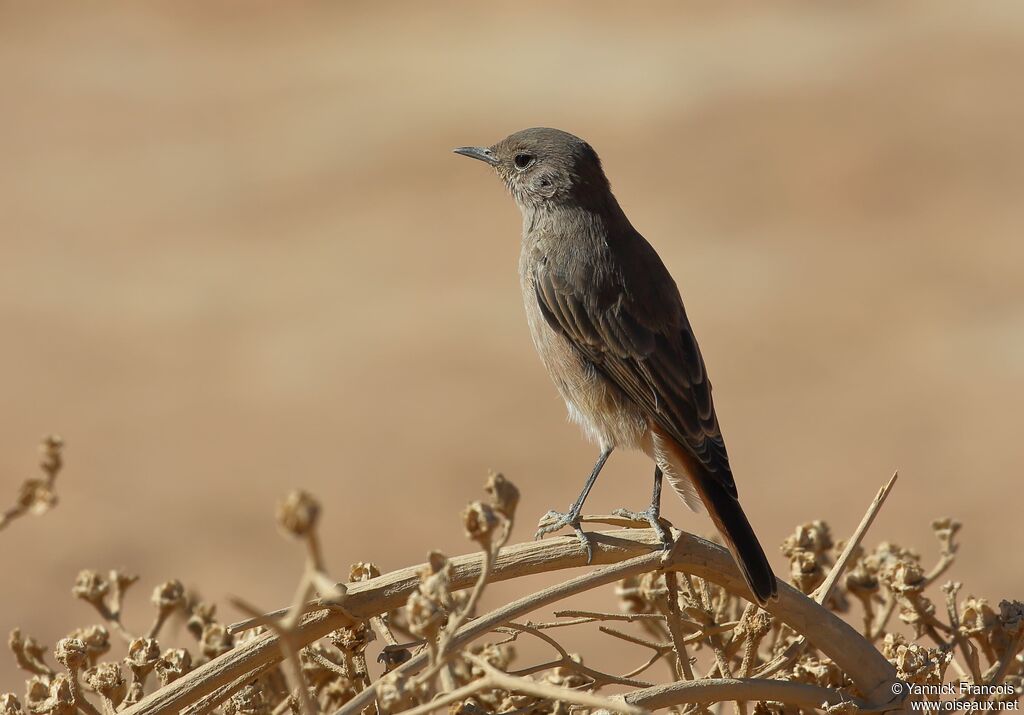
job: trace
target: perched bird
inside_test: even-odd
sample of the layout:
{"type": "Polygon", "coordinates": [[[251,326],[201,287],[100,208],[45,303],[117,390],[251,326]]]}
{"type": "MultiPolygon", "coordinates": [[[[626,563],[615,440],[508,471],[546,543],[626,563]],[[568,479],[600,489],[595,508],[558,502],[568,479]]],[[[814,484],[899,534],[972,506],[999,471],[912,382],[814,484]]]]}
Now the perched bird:
{"type": "Polygon", "coordinates": [[[533,128],[517,132],[490,147],[460,147],[453,151],[488,163],[506,183],[523,216],[523,230],[519,272],[526,313],[535,348],[567,406],[570,416],[600,448],[600,455],[580,495],[566,513],[551,511],[541,520],[537,537],[570,525],[591,557],[591,544],[579,525],[582,506],[609,455],[618,447],[643,450],[655,463],[653,499],[648,510],[632,516],[647,520],[669,549],[672,540],[659,521],[662,475],[692,510],[705,508],[731,550],[757,602],[777,597],[777,580],[740,505],[723,438],[717,419],[705,366],[675,282],[654,249],[631,224],[613,195],[597,154],[587,142],[567,132],[548,128],[533,128]]]}

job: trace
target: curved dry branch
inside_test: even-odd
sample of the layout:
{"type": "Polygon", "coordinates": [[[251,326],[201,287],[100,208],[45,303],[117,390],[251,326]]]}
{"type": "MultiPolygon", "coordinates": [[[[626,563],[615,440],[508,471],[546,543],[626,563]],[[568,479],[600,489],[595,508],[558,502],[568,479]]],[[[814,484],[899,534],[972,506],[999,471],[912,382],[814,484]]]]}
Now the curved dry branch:
{"type": "MultiPolygon", "coordinates": [[[[465,643],[510,620],[578,592],[634,575],[665,567],[703,577],[743,597],[750,594],[730,554],[722,547],[688,533],[676,533],[677,545],[668,564],[661,564],[660,542],[652,530],[618,530],[593,533],[593,564],[619,564],[610,568],[599,569],[507,605],[464,626],[454,638],[465,643]]],[[[841,619],[793,588],[780,584],[780,599],[767,605],[773,616],[802,634],[841,668],[872,703],[885,703],[892,697],[889,687],[896,677],[894,669],[870,643],[841,619]]],[[[126,715],[162,715],[179,711],[222,686],[266,664],[281,660],[281,651],[276,636],[268,632],[207,663],[122,711],[126,715]]],[[[349,585],[343,611],[323,609],[307,616],[294,632],[295,646],[306,645],[345,625],[383,613],[402,605],[419,583],[420,565],[349,585]]],[[[536,542],[519,543],[503,549],[495,560],[490,580],[497,581],[586,565],[586,554],[576,537],[563,537],[536,542]]],[[[480,553],[451,558],[451,589],[469,588],[477,581],[483,563],[480,553]]],[[[409,660],[401,668],[412,673],[426,662],[426,657],[409,660]]],[[[745,693],[741,699],[758,699],[745,693]]]]}
{"type": "Polygon", "coordinates": [[[686,704],[710,704],[716,702],[739,701],[774,701],[802,707],[821,709],[825,704],[832,706],[850,702],[862,710],[872,710],[867,703],[851,699],[839,691],[814,685],[777,680],[750,678],[742,679],[720,678],[677,682],[631,692],[624,696],[625,702],[650,710],[686,704]]]}

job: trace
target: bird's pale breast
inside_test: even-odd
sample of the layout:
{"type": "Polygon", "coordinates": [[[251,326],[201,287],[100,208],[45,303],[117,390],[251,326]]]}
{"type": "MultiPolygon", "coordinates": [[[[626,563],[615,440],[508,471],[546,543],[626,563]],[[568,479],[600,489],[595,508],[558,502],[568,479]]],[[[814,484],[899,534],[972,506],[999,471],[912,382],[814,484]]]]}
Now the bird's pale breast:
{"type": "Polygon", "coordinates": [[[602,448],[613,447],[643,449],[647,452],[649,439],[648,421],[640,409],[616,386],[612,383],[563,336],[554,330],[545,320],[538,304],[531,272],[521,266],[520,279],[527,319],[534,346],[566,404],[571,420],[579,425],[590,440],[599,444],[602,448]]]}

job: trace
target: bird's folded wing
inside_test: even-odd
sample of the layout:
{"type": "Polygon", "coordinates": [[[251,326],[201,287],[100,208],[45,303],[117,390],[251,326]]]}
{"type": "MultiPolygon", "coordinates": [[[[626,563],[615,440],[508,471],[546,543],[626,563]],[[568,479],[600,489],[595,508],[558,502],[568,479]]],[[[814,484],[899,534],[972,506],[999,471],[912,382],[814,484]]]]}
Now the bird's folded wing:
{"type": "Polygon", "coordinates": [[[631,299],[615,280],[606,278],[598,287],[575,285],[570,277],[551,268],[542,262],[536,265],[533,276],[536,295],[542,314],[549,325],[570,341],[604,374],[641,407],[668,434],[687,450],[704,469],[707,476],[715,479],[735,497],[736,489],[711,398],[711,388],[699,350],[674,286],[672,305],[642,305],[631,299]]]}

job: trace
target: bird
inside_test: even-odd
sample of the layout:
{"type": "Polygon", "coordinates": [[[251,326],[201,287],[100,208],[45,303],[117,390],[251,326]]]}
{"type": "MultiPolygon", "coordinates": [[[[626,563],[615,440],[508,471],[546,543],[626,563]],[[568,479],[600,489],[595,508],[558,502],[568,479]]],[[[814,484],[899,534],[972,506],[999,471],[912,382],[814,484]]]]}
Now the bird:
{"type": "Polygon", "coordinates": [[[756,601],[762,605],[778,596],[777,579],[742,508],[712,398],[712,390],[704,362],[675,281],[652,245],[633,227],[614,195],[597,153],[585,140],[562,130],[540,127],[521,130],[490,146],[463,146],[452,151],[489,164],[504,182],[521,213],[523,222],[519,268],[520,285],[533,345],[565,403],[570,417],[601,450],[581,493],[566,512],[550,511],[540,520],[535,538],[571,526],[592,562],[592,544],[579,523],[583,505],[611,453],[618,448],[640,450],[654,461],[654,485],[650,506],[642,512],[616,512],[651,524],[666,550],[674,543],[659,519],[663,477],[693,511],[706,511],[722,536],[756,601]]]}

